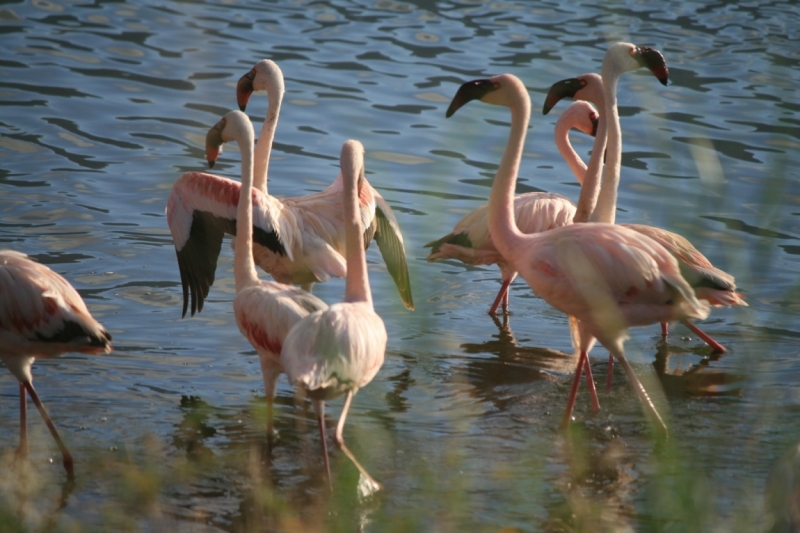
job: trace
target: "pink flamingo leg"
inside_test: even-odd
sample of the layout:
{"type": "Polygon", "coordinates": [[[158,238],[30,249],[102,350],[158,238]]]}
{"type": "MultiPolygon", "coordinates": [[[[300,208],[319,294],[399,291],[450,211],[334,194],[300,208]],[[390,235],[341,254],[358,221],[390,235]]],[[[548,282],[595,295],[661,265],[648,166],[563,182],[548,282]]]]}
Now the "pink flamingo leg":
{"type": "Polygon", "coordinates": [[[488,313],[494,315],[502,301],[505,313],[507,311],[508,303],[508,289],[512,280],[503,280],[503,283],[488,313]]]}
{"type": "Polygon", "coordinates": [[[592,411],[595,413],[600,411],[600,406],[594,381],[591,369],[590,362],[587,355],[585,359],[584,367],[586,372],[587,382],[589,389],[592,406],[592,411]]]}
{"type": "Polygon", "coordinates": [[[613,355],[609,354],[608,370],[606,386],[606,394],[610,394],[611,390],[613,373],[614,359],[613,355]]]}
{"type": "Polygon", "coordinates": [[[20,433],[19,446],[17,450],[17,455],[22,458],[26,457],[28,453],[27,424],[27,397],[24,385],[21,382],[19,386],[20,400],[20,433]]]}
{"type": "Polygon", "coordinates": [[[63,460],[63,464],[66,470],[69,479],[74,479],[74,467],[73,458],[60,437],[56,429],[45,408],[33,387],[31,382],[25,382],[24,386],[43,418],[51,434],[55,440],[62,454],[63,460]]]}
{"type": "Polygon", "coordinates": [[[722,345],[718,343],[712,338],[695,325],[688,320],[684,319],[680,322],[687,327],[699,337],[707,344],[711,347],[714,353],[724,353],[727,351],[722,345]]]}
{"type": "Polygon", "coordinates": [[[585,363],[588,359],[588,355],[585,351],[581,351],[575,373],[566,409],[562,419],[562,423],[561,424],[562,428],[567,428],[570,423],[576,399],[581,376],[585,363]]]}
{"type": "Polygon", "coordinates": [[[331,492],[333,491],[332,484],[332,478],[330,468],[327,446],[326,439],[326,432],[324,416],[324,401],[320,400],[313,400],[314,409],[317,416],[322,449],[329,486],[331,492]]]}
{"type": "Polygon", "coordinates": [[[669,328],[668,323],[664,322],[662,324],[661,322],[662,335],[665,339],[668,335],[668,330],[669,328]]]}

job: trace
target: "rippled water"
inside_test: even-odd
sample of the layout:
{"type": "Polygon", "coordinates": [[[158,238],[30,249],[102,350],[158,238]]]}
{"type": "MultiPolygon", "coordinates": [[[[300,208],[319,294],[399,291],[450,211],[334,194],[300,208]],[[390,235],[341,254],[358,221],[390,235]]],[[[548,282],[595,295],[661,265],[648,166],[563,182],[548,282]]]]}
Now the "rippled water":
{"type": "MultiPolygon", "coordinates": [[[[306,528],[437,531],[474,530],[566,531],[687,529],[755,531],[765,524],[761,502],[768,469],[800,436],[798,291],[800,191],[795,163],[800,141],[800,37],[800,13],[791,2],[599,2],[568,5],[562,2],[200,2],[78,3],[37,0],[0,6],[0,186],[0,245],[30,254],[60,272],[78,288],[94,314],[115,336],[115,353],[98,359],[72,355],[35,365],[37,388],[76,457],[78,481],[55,516],[55,527],[197,530],[280,530],[302,521],[306,528]],[[204,168],[204,133],[235,103],[235,82],[265,56],[279,63],[286,77],[286,93],[270,168],[270,192],[284,197],[323,189],[336,175],[341,142],[356,137],[366,145],[368,178],[392,205],[404,233],[417,310],[405,311],[375,247],[368,252],[372,288],[390,337],[385,366],[355,400],[345,433],[354,453],[386,490],[363,501],[356,496],[356,473],[343,455],[334,453],[336,496],[327,496],[312,416],[295,407],[285,377],[280,383],[276,424],[282,439],[265,462],[252,455],[263,440],[263,389],[256,354],[237,330],[232,313],[232,255],[226,246],[203,314],[180,320],[181,284],[163,208],[170,188],[182,172],[204,168]],[[575,440],[565,440],[557,430],[573,367],[566,320],[517,281],[511,292],[512,315],[505,325],[485,315],[500,283],[497,268],[470,268],[455,262],[428,264],[423,244],[448,232],[461,215],[485,202],[508,130],[507,110],[474,104],[447,120],[443,112],[461,81],[507,72],[518,74],[530,89],[534,109],[518,191],[548,190],[576,197],[578,189],[551,141],[559,109],[543,118],[538,111],[552,82],[598,69],[608,43],[619,40],[655,46],[666,55],[672,84],[662,87],[644,73],[625,74],[620,84],[624,155],[617,221],[655,224],[684,234],[718,266],[734,274],[751,307],[715,310],[703,328],[731,350],[719,359],[679,325],[664,345],[657,327],[634,329],[626,351],[640,374],[662,382],[672,438],[667,451],[654,449],[637,402],[620,373],[600,415],[591,418],[585,397],[579,397],[575,440]],[[142,503],[135,494],[155,478],[157,496],[142,503]],[[258,500],[263,487],[275,487],[279,504],[258,500]]],[[[0,375],[0,450],[11,452],[17,440],[17,384],[8,373],[0,375]]],[[[45,484],[60,486],[63,474],[44,426],[33,416],[33,470],[50,472],[45,484]]],[[[32,525],[57,507],[55,498],[5,506],[32,525]]],[[[342,281],[316,285],[315,293],[330,303],[342,299],[342,281]]],[[[233,148],[222,157],[219,173],[237,178],[239,157],[233,148]]],[[[256,94],[247,110],[259,128],[267,99],[256,94]]],[[[605,377],[605,351],[597,347],[591,356],[598,378],[605,377]]],[[[586,157],[592,140],[575,135],[572,143],[586,157]]],[[[13,490],[0,483],[8,503],[13,490]]]]}

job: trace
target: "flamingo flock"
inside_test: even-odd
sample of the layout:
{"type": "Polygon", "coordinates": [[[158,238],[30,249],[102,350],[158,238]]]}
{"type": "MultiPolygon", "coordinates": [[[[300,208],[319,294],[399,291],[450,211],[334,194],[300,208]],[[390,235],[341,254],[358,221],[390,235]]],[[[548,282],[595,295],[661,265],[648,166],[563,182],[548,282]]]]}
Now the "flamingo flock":
{"type": "MultiPolygon", "coordinates": [[[[374,239],[406,309],[414,310],[406,251],[398,220],[386,200],[366,179],[364,145],[355,139],[344,141],[339,157],[341,171],[323,191],[287,199],[268,194],[269,161],[285,90],[283,73],[276,63],[265,58],[240,78],[235,92],[239,109],[226,113],[206,134],[206,158],[212,168],[226,142],[237,142],[241,154],[240,181],[204,172],[186,172],[175,183],[167,200],[166,215],[175,248],[182,291],[182,317],[202,312],[214,281],[225,234],[233,236],[235,294],[232,304],[237,327],[259,356],[267,405],[266,439],[273,450],[275,388],[281,373],[311,402],[316,417],[326,480],[333,487],[327,442],[325,403],[344,396],[344,403],[334,433],[334,443],[351,460],[373,491],[380,487],[344,444],[344,423],[357,391],[370,383],[383,366],[388,339],[386,327],[374,308],[364,251],[374,239]],[[344,276],[344,301],[329,304],[310,293],[313,284],[344,276]],[[256,143],[254,128],[245,111],[255,91],[267,92],[266,116],[256,143]],[[272,277],[261,280],[256,266],[272,277]]],[[[506,144],[499,162],[487,204],[465,215],[447,235],[423,246],[431,249],[427,261],[457,260],[472,265],[498,265],[503,282],[488,312],[509,314],[509,287],[518,274],[538,297],[567,316],[577,361],[561,423],[570,424],[582,376],[586,375],[593,411],[601,409],[588,356],[597,341],[609,352],[608,391],[614,362],[621,365],[655,432],[667,436],[667,425],[624,353],[629,328],[659,323],[666,337],[668,323],[679,320],[719,353],[726,349],[690,321],[706,319],[712,306],[747,306],[731,275],[717,268],[684,237],[657,227],[616,223],[617,191],[620,182],[622,141],[617,101],[617,81],[623,73],[645,67],[665,86],[669,71],[659,50],[621,42],[609,46],[599,75],[592,73],[554,83],[543,105],[545,115],[563,98],[576,99],[561,115],[555,129],[555,145],[581,186],[578,202],[546,191],[514,195],[531,115],[531,99],[523,82],[511,72],[461,84],[444,116],[450,118],[472,101],[508,108],[511,120],[506,144]],[[590,162],[584,163],[569,142],[571,128],[595,136],[590,162]]],[[[0,250],[0,359],[20,383],[20,431],[18,457],[27,454],[26,399],[30,395],[61,451],[68,478],[74,478],[74,461],[32,385],[31,367],[36,357],[50,358],[69,352],[100,354],[111,352],[111,334],[94,319],[77,291],[62,276],[17,251],[0,250]]],[[[462,111],[453,121],[465,125],[469,120],[462,111]]]]}

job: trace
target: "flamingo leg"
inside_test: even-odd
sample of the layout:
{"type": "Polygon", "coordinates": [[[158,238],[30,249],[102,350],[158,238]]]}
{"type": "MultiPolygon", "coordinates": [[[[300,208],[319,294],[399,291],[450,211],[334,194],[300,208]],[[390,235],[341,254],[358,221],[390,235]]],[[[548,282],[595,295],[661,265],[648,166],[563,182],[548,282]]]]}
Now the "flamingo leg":
{"type": "Polygon", "coordinates": [[[66,470],[69,479],[74,479],[74,465],[72,456],[61,439],[57,431],[44,406],[38,396],[31,382],[24,382],[24,386],[43,418],[50,432],[57,444],[62,454],[63,460],[63,464],[66,470]]]}
{"type": "Polygon", "coordinates": [[[21,382],[19,386],[20,402],[20,434],[19,445],[17,451],[17,455],[22,458],[27,457],[28,451],[27,424],[27,394],[24,386],[21,382]]]}
{"type": "Polygon", "coordinates": [[[344,443],[343,432],[344,423],[349,410],[350,405],[355,392],[354,390],[349,390],[346,394],[344,405],[337,426],[335,434],[335,441],[338,446],[354,464],[370,486],[371,491],[379,490],[381,486],[369,474],[357,460],[344,443]]]}
{"type": "Polygon", "coordinates": [[[606,394],[610,394],[611,390],[613,373],[614,360],[614,356],[611,354],[609,354],[608,370],[606,386],[606,394]]]}
{"type": "Polygon", "coordinates": [[[669,327],[668,323],[664,322],[661,323],[662,337],[666,338],[668,335],[668,331],[669,327]]]}
{"type": "Polygon", "coordinates": [[[566,428],[569,426],[577,395],[577,391],[580,383],[581,374],[587,360],[588,360],[588,356],[585,351],[581,351],[579,357],[575,372],[575,374],[570,392],[566,409],[562,419],[561,427],[566,428]]]}
{"type": "Polygon", "coordinates": [[[508,289],[512,280],[506,280],[504,279],[500,289],[489,311],[489,314],[494,315],[501,303],[503,303],[504,313],[507,312],[508,302],[508,289]]]}
{"type": "Polygon", "coordinates": [[[711,347],[714,353],[725,353],[727,350],[721,345],[695,325],[686,319],[682,319],[680,322],[688,328],[699,337],[707,344],[711,347]]]}
{"type": "Polygon", "coordinates": [[[636,374],[622,353],[617,354],[617,358],[623,367],[634,390],[648,415],[649,415],[656,428],[664,437],[668,437],[668,431],[666,425],[636,374]]]}
{"type": "Polygon", "coordinates": [[[600,411],[600,406],[594,381],[592,373],[589,358],[588,360],[588,353],[584,363],[587,380],[587,384],[589,388],[591,402],[592,404],[592,411],[595,413],[600,411]]]}
{"type": "Polygon", "coordinates": [[[330,490],[333,491],[332,484],[332,479],[329,461],[326,439],[326,431],[324,417],[324,401],[320,400],[313,400],[314,410],[318,420],[322,450],[324,459],[326,472],[330,490]]]}
{"type": "Polygon", "coordinates": [[[272,451],[275,433],[273,421],[274,411],[274,400],[276,392],[276,386],[280,371],[280,365],[267,356],[259,353],[259,357],[261,365],[267,404],[267,423],[267,443],[268,451],[272,451]]]}

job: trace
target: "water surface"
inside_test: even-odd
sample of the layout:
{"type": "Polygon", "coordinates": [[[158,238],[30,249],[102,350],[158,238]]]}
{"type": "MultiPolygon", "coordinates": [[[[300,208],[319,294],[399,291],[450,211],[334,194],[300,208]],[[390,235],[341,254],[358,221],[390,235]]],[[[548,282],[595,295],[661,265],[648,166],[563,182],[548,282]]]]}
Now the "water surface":
{"type": "MultiPolygon", "coordinates": [[[[2,512],[35,528],[218,531],[305,529],[459,531],[669,530],[752,531],[766,528],[762,496],[770,466],[799,439],[798,293],[800,189],[794,161],[800,142],[798,9],[789,2],[650,3],[301,1],[83,3],[38,1],[6,3],[0,10],[0,106],[0,245],[29,254],[69,278],[116,340],[113,354],[96,358],[73,355],[35,365],[36,386],[76,458],[78,481],[56,513],[64,476],[44,426],[32,414],[32,472],[43,479],[24,490],[1,482],[2,512]],[[392,206],[403,230],[417,310],[405,311],[375,247],[367,255],[375,304],[390,333],[386,362],[375,380],[357,395],[344,433],[352,449],[385,490],[369,499],[357,496],[357,474],[343,455],[333,451],[336,495],[328,496],[312,415],[295,406],[285,377],[280,383],[276,423],[281,439],[272,456],[263,454],[263,388],[256,353],[238,332],[232,312],[232,255],[226,243],[204,312],[182,320],[180,279],[163,206],[180,173],[204,168],[203,139],[208,128],[235,105],[235,81],[263,57],[279,62],[287,82],[270,169],[270,193],[286,197],[318,191],[334,180],[342,141],[353,137],[365,143],[368,178],[392,206]],[[590,416],[586,396],[579,396],[573,439],[565,439],[557,430],[574,365],[566,320],[517,281],[511,291],[512,314],[506,322],[485,315],[501,279],[496,268],[425,262],[425,243],[447,233],[462,215],[485,202],[508,132],[508,111],[473,103],[448,120],[443,115],[460,82],[506,72],[517,74],[529,87],[534,109],[517,191],[546,190],[577,198],[578,188],[552,143],[553,126],[565,103],[543,118],[538,111],[552,82],[599,69],[607,44],[620,40],[658,47],[668,60],[671,84],[664,88],[643,71],[624,75],[619,87],[624,149],[617,221],[655,224],[685,235],[717,265],[735,276],[751,307],[715,310],[702,327],[730,350],[720,358],[679,325],[664,344],[656,327],[632,329],[627,356],[656,392],[673,436],[664,448],[655,446],[637,402],[620,372],[599,416],[590,416]]],[[[17,437],[17,383],[0,373],[0,444],[7,472],[17,437]]],[[[215,171],[238,178],[238,152],[228,146],[215,171]]],[[[326,302],[340,301],[345,285],[338,279],[313,289],[326,302]]],[[[264,118],[267,98],[255,94],[247,110],[258,129],[264,118]]],[[[591,358],[598,381],[604,380],[606,351],[596,347],[591,358]]],[[[578,152],[588,158],[592,139],[573,134],[578,152]]]]}

